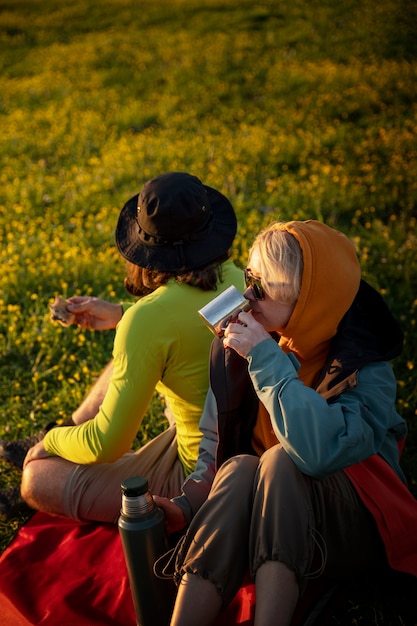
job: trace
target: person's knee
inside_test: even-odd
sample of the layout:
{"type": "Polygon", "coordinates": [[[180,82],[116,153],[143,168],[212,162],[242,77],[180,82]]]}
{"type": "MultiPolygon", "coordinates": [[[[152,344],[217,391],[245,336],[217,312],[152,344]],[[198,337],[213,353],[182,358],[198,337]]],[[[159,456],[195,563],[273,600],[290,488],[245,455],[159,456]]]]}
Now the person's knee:
{"type": "Polygon", "coordinates": [[[227,466],[231,468],[231,471],[237,471],[240,473],[252,472],[257,469],[259,462],[259,457],[254,455],[246,454],[242,454],[233,457],[224,463],[222,467],[223,469],[227,466]]]}
{"type": "Polygon", "coordinates": [[[259,460],[258,456],[243,454],[231,458],[223,463],[218,472],[215,479],[216,482],[221,482],[226,480],[235,484],[242,483],[247,486],[252,483],[258,468],[259,460]]]}
{"type": "Polygon", "coordinates": [[[265,452],[262,456],[259,463],[259,470],[256,479],[257,489],[265,493],[273,493],[275,497],[283,498],[287,502],[293,499],[297,493],[301,495],[305,498],[308,490],[308,477],[302,474],[294,462],[281,446],[274,446],[265,452]]]}
{"type": "Polygon", "coordinates": [[[45,510],[45,506],[49,510],[49,503],[53,504],[52,511],[56,510],[61,511],[62,496],[67,479],[73,465],[66,461],[57,457],[52,458],[32,461],[26,465],[22,473],[21,488],[21,495],[28,505],[36,509],[45,510]]]}
{"type": "Polygon", "coordinates": [[[37,470],[36,466],[38,462],[30,462],[24,469],[22,473],[21,484],[21,495],[24,500],[29,504],[33,504],[33,492],[36,491],[37,477],[37,470]]]}
{"type": "Polygon", "coordinates": [[[35,502],[37,502],[42,495],[51,474],[50,473],[49,468],[45,468],[45,461],[41,460],[36,460],[27,464],[22,473],[21,486],[21,493],[22,497],[29,505],[33,506],[35,502]]]}
{"type": "Polygon", "coordinates": [[[275,445],[267,450],[260,459],[259,464],[260,474],[265,477],[270,476],[276,478],[277,474],[289,476],[287,475],[297,474],[299,471],[295,464],[285,450],[279,445],[275,445]]]}

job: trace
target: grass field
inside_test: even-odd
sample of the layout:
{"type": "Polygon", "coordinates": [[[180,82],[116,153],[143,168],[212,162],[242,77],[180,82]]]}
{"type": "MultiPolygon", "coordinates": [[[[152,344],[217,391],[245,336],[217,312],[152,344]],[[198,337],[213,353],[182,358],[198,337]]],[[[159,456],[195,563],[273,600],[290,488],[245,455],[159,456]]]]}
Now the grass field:
{"type": "MultiPolygon", "coordinates": [[[[342,230],[355,242],[364,277],[383,294],[405,331],[405,349],[393,365],[398,379],[398,409],[408,422],[410,434],[402,460],[412,489],[417,496],[417,312],[417,4],[412,0],[293,0],[289,5],[270,0],[147,0],[0,0],[0,222],[1,244],[0,305],[0,439],[15,439],[38,430],[48,421],[70,415],[110,356],[113,335],[57,326],[50,322],[48,307],[55,295],[92,294],[116,301],[126,298],[122,282],[125,268],[114,246],[114,229],[120,207],[152,175],[171,170],[189,171],[225,193],[234,205],[240,222],[233,256],[243,267],[250,244],[259,229],[274,219],[319,219],[342,230]]],[[[417,624],[403,581],[392,591],[358,587],[334,624],[417,624]]],[[[156,398],[146,420],[142,441],[162,427],[161,408],[156,398]]],[[[7,545],[24,518],[0,520],[0,550],[7,545]]],[[[1,463],[0,488],[18,483],[20,474],[1,463]]]]}

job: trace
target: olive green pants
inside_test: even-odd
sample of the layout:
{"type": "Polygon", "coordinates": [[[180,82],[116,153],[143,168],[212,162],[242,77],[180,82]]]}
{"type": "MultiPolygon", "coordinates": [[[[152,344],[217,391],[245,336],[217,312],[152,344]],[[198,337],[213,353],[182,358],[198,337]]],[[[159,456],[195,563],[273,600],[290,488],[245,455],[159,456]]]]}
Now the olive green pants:
{"type": "Polygon", "coordinates": [[[277,560],[286,564],[296,574],[302,591],[309,578],[325,575],[343,578],[369,567],[385,562],[385,552],[373,518],[362,504],[348,479],[341,471],[324,480],[316,480],[300,472],[282,447],[277,445],[270,449],[260,458],[248,455],[237,456],[224,463],[217,474],[209,497],[192,521],[186,535],[178,546],[175,562],[177,584],[185,572],[193,573],[213,582],[222,598],[224,607],[231,601],[241,585],[245,573],[249,570],[253,578],[264,561],[277,560]]]}

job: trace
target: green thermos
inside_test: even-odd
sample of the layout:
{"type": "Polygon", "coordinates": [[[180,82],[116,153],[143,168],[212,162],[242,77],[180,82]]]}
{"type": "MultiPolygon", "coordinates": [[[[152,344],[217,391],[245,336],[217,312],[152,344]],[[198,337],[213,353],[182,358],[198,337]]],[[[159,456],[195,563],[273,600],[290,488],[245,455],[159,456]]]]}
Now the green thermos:
{"type": "Polygon", "coordinates": [[[147,478],[139,476],[124,479],[121,485],[122,493],[122,506],[118,524],[121,539],[125,558],[136,616],[137,626],[169,626],[175,595],[175,586],[172,580],[159,579],[155,574],[153,567],[155,561],[169,549],[164,523],[164,514],[156,505],[149,491],[147,478]]]}

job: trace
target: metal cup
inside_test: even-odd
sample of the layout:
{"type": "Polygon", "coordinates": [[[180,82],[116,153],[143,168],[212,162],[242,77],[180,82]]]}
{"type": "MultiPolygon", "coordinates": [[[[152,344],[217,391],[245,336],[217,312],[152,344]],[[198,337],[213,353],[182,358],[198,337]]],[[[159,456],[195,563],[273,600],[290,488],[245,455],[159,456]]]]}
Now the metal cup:
{"type": "Polygon", "coordinates": [[[240,311],[248,311],[250,308],[250,302],[233,286],[232,285],[198,311],[199,314],[212,333],[218,337],[222,337],[229,323],[236,320],[240,311]]]}

